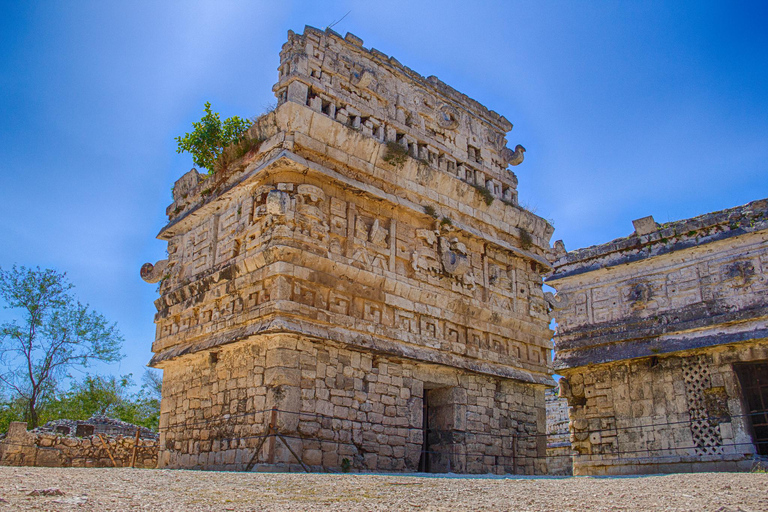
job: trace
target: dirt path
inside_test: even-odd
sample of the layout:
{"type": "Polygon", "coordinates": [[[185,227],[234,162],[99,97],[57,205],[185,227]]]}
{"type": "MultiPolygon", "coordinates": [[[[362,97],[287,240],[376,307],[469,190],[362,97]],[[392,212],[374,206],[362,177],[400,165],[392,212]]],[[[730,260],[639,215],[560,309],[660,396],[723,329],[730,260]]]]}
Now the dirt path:
{"type": "Polygon", "coordinates": [[[557,511],[563,510],[626,511],[768,511],[768,474],[684,474],[623,478],[548,478],[526,479],[500,478],[435,478],[391,475],[289,474],[266,474],[170,470],[14,468],[0,466],[0,510],[110,511],[143,510],[149,511],[258,510],[298,511],[311,510],[371,511],[416,510],[557,511]],[[29,496],[34,490],[59,489],[63,496],[29,496]]]}

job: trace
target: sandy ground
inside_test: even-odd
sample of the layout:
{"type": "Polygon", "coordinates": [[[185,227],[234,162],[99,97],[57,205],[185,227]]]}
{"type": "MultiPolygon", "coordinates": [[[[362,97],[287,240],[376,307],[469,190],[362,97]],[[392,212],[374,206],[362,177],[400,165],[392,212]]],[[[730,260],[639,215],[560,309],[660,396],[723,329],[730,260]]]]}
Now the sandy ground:
{"type": "Polygon", "coordinates": [[[615,478],[490,478],[336,474],[272,474],[163,470],[0,467],[0,510],[111,511],[139,510],[154,511],[188,511],[218,510],[227,511],[266,510],[290,511],[319,510],[367,511],[418,510],[557,511],[563,510],[626,511],[768,511],[768,474],[742,473],[704,473],[615,478]],[[62,495],[45,496],[42,490],[58,490],[62,495]]]}

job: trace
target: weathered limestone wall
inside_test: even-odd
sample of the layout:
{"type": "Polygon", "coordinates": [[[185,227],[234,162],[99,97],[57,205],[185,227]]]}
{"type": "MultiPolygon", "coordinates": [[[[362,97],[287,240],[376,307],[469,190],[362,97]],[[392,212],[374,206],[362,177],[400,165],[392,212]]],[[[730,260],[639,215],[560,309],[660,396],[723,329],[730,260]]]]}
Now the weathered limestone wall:
{"type": "Polygon", "coordinates": [[[189,349],[205,349],[236,337],[274,328],[269,315],[291,313],[280,324],[338,341],[402,352],[417,358],[487,370],[491,368],[502,376],[552,383],[547,373],[551,362],[551,345],[546,306],[541,289],[541,266],[532,251],[522,257],[509,247],[498,246],[463,230],[458,220],[444,225],[419,210],[384,208],[382,201],[373,202],[351,191],[328,185],[327,179],[298,173],[291,161],[278,161],[262,185],[232,191],[211,215],[198,215],[188,220],[188,231],[169,240],[169,272],[161,287],[154,362],[159,363],[189,349]],[[411,344],[409,352],[398,347],[411,344]]]}
{"type": "Polygon", "coordinates": [[[761,372],[768,359],[768,200],[760,200],[736,208],[659,226],[650,217],[635,221],[636,232],[631,237],[561,255],[548,282],[559,291],[550,299],[558,323],[556,368],[561,375],[561,394],[569,399],[573,447],[575,451],[574,474],[617,474],[651,472],[749,469],[761,445],[759,429],[754,429],[751,418],[758,422],[762,416],[752,414],[738,372],[749,362],[761,372]]]}
{"type": "MultiPolygon", "coordinates": [[[[118,467],[130,467],[132,461],[135,438],[102,434],[101,439],[97,435],[77,437],[46,432],[28,432],[24,422],[14,422],[10,425],[6,438],[0,442],[0,465],[15,466],[70,467],[115,467],[107,452],[112,454],[118,467]]],[[[155,468],[157,464],[158,445],[156,439],[139,438],[135,467],[140,468],[155,468]]]]}
{"type": "Polygon", "coordinates": [[[574,474],[622,474],[713,471],[724,470],[748,470],[752,467],[755,450],[749,431],[749,422],[742,398],[738,378],[733,369],[733,363],[768,359],[768,343],[752,343],[741,347],[722,347],[654,358],[646,358],[603,365],[586,370],[564,371],[570,385],[567,394],[571,403],[571,426],[573,449],[579,454],[574,464],[574,474]]]}
{"type": "MultiPolygon", "coordinates": [[[[545,418],[543,412],[544,386],[532,387],[507,379],[500,379],[444,367],[351,350],[335,344],[287,335],[258,336],[220,349],[213,360],[208,353],[188,355],[164,370],[159,467],[175,467],[242,470],[252,458],[274,408],[278,410],[277,428],[304,463],[316,470],[341,467],[346,457],[355,471],[417,471],[424,440],[423,399],[426,394],[437,414],[429,441],[434,470],[476,473],[490,472],[528,474],[544,472],[545,443],[534,434],[545,430],[545,418]]],[[[281,442],[273,437],[264,444],[256,462],[270,468],[301,470],[298,463],[281,442]]]]}

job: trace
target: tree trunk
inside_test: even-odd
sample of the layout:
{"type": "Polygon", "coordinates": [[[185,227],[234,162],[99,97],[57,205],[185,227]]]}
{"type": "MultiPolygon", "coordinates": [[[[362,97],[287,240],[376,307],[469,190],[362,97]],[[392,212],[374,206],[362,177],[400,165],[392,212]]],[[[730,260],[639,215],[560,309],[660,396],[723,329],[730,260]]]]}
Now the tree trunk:
{"type": "Polygon", "coordinates": [[[29,402],[27,416],[28,414],[28,429],[35,429],[38,425],[38,416],[36,408],[36,397],[33,396],[29,402]]]}

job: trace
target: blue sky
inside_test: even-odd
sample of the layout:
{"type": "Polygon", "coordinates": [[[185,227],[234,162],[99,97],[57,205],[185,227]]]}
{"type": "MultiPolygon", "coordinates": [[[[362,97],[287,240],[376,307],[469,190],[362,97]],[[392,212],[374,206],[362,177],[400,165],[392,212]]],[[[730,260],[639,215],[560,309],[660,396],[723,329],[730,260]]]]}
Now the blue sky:
{"type": "Polygon", "coordinates": [[[518,168],[520,201],[556,225],[554,239],[563,239],[568,250],[603,242],[632,233],[631,220],[651,214],[663,223],[768,197],[768,2],[465,2],[385,2],[136,1],[0,2],[0,266],[37,265],[67,271],[80,299],[116,322],[125,336],[125,360],[102,370],[139,376],[151,356],[155,287],[139,279],[140,264],[164,258],[165,244],[153,238],[164,224],[172,183],[192,166],[190,155],[176,155],[174,137],[188,131],[208,100],[224,116],[255,116],[274,100],[271,88],[277,78],[278,53],[289,29],[301,32],[305,24],[323,28],[351,11],[334,29],[342,35],[348,31],[427,77],[432,74],[505,116],[516,126],[508,136],[510,145],[523,144],[527,149],[525,162],[518,168]]]}

